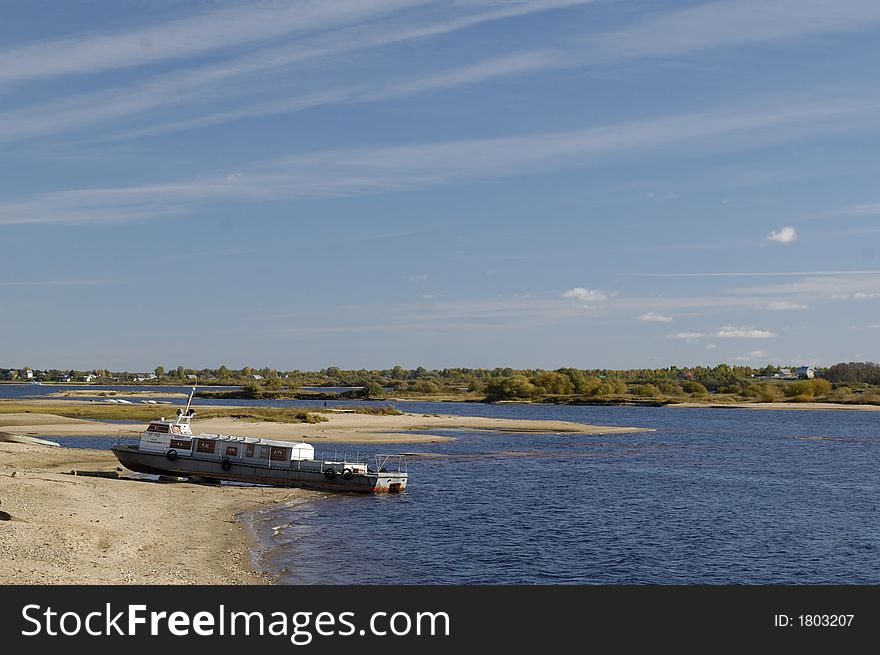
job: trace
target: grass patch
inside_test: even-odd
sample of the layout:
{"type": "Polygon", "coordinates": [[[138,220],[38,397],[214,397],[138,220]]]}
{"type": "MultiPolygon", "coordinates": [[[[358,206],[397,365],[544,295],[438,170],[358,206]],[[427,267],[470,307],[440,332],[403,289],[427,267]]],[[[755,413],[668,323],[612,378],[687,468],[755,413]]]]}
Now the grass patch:
{"type": "MultiPolygon", "coordinates": [[[[100,420],[123,420],[148,422],[162,417],[175,418],[177,407],[172,405],[154,406],[138,404],[128,405],[105,405],[97,403],[76,402],[0,401],[0,414],[19,413],[35,413],[50,414],[70,418],[100,420]]],[[[237,418],[242,420],[287,423],[319,423],[329,420],[322,415],[296,408],[251,407],[233,408],[202,407],[196,409],[196,419],[221,418],[237,418]]]]}
{"type": "Polygon", "coordinates": [[[402,415],[406,413],[390,405],[385,405],[381,406],[363,406],[347,407],[337,406],[331,409],[325,409],[321,408],[316,411],[332,413],[335,410],[344,410],[358,414],[377,415],[385,416],[394,415],[402,415]]]}

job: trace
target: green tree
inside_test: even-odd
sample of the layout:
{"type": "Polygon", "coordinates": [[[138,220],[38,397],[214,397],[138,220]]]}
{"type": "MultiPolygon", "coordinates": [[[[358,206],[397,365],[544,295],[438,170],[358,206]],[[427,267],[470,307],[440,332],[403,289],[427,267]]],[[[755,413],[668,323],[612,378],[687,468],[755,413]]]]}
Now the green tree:
{"type": "Polygon", "coordinates": [[[501,377],[492,379],[486,386],[484,392],[487,400],[492,401],[501,400],[530,399],[535,394],[536,390],[529,380],[522,376],[513,376],[511,377],[501,377]]]}
{"type": "Polygon", "coordinates": [[[531,383],[536,387],[538,393],[558,395],[568,395],[574,393],[574,385],[569,376],[558,372],[540,372],[531,379],[531,383]]]}

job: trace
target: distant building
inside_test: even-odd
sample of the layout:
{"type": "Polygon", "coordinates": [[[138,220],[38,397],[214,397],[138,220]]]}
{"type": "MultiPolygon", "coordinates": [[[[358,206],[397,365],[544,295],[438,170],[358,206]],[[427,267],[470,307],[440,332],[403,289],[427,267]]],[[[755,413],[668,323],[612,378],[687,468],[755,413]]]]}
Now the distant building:
{"type": "Polygon", "coordinates": [[[802,366],[795,369],[794,373],[798,379],[811,379],[815,378],[815,370],[811,367],[806,366],[802,366]]]}
{"type": "Polygon", "coordinates": [[[194,374],[187,374],[186,377],[187,379],[196,380],[198,379],[198,375],[194,374]]]}
{"type": "Polygon", "coordinates": [[[83,376],[83,381],[88,383],[93,381],[97,379],[97,376],[92,374],[85,374],[87,375],[83,376]]]}
{"type": "Polygon", "coordinates": [[[33,371],[28,369],[24,371],[24,374],[27,379],[33,379],[34,375],[33,371]]]}
{"type": "Polygon", "coordinates": [[[262,380],[263,378],[263,376],[258,374],[255,374],[250,377],[255,380],[262,380]]]}

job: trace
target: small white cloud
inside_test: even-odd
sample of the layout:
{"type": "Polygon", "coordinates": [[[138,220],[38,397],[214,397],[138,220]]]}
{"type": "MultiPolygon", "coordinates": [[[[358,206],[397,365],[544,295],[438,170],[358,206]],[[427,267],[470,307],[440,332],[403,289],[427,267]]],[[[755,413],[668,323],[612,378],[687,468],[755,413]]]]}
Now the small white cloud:
{"type": "Polygon", "coordinates": [[[770,331],[757,329],[751,326],[733,327],[735,326],[724,326],[713,335],[720,338],[733,338],[756,339],[773,338],[778,335],[770,331]]]}
{"type": "Polygon", "coordinates": [[[775,230],[767,235],[767,240],[783,243],[791,243],[797,239],[797,234],[794,227],[787,226],[782,228],[779,231],[775,230]]]}
{"type": "Polygon", "coordinates": [[[706,349],[714,350],[718,347],[716,345],[712,343],[708,343],[706,346],[706,349]]]}
{"type": "Polygon", "coordinates": [[[239,182],[243,177],[242,173],[233,173],[225,176],[225,184],[235,184],[239,182]]]}
{"type": "Polygon", "coordinates": [[[861,300],[868,299],[873,299],[880,298],[880,293],[876,293],[870,292],[872,293],[862,292],[857,292],[852,295],[853,299],[861,300]]]}
{"type": "Polygon", "coordinates": [[[774,311],[805,310],[810,308],[808,306],[803,304],[785,301],[778,301],[774,302],[770,302],[766,307],[766,309],[774,311]]]}
{"type": "Polygon", "coordinates": [[[657,322],[666,323],[673,322],[674,319],[672,317],[661,314],[654,312],[646,312],[639,316],[639,320],[649,322],[657,322]]]}
{"type": "Polygon", "coordinates": [[[599,301],[607,299],[610,295],[614,295],[601,290],[579,287],[578,287],[562,292],[562,297],[576,299],[582,301],[599,301]]]}

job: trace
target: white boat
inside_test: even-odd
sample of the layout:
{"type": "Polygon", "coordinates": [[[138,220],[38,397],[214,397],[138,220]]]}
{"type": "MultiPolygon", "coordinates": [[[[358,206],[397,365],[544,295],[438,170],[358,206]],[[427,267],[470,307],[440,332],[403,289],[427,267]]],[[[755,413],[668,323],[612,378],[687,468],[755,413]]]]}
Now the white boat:
{"type": "Polygon", "coordinates": [[[314,447],[308,443],[207,433],[193,434],[190,424],[195,414],[191,407],[194,388],[184,410],[178,410],[176,420],[162,418],[149,424],[136,445],[117,444],[111,449],[122,465],[134,471],[154,474],[223,480],[334,491],[373,492],[404,492],[408,479],[405,456],[401,455],[376,455],[371,463],[364,461],[350,461],[345,458],[316,459],[314,447]]]}

